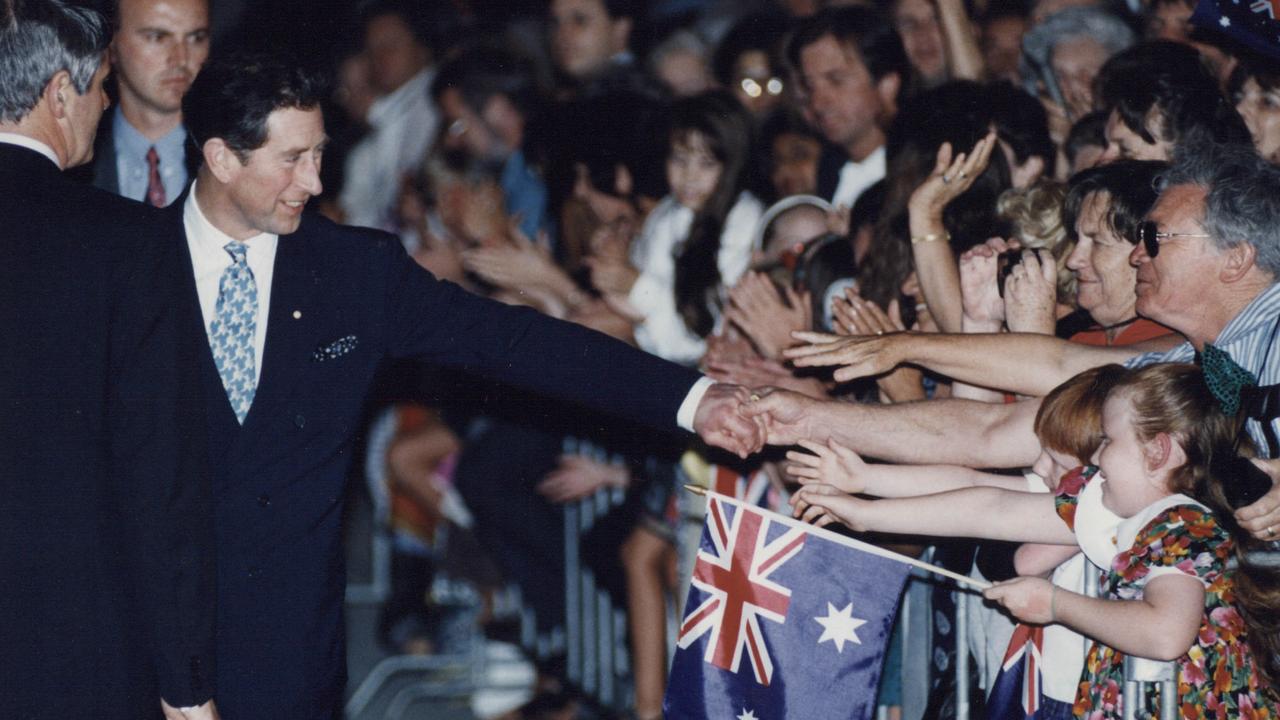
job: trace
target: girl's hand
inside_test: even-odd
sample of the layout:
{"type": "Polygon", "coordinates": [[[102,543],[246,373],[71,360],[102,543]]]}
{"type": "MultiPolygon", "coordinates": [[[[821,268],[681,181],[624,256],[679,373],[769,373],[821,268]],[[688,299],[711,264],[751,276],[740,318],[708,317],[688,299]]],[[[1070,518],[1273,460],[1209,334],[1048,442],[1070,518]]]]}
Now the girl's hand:
{"type": "Polygon", "coordinates": [[[752,341],[762,356],[773,359],[780,357],[783,350],[795,344],[790,332],[810,329],[812,325],[809,293],[798,293],[789,287],[783,288],[782,295],[766,274],[750,272],[745,274],[729,292],[729,301],[724,317],[752,341]]]}
{"type": "Polygon", "coordinates": [[[1056,590],[1054,585],[1046,579],[1031,577],[1021,577],[999,583],[983,591],[984,598],[1000,603],[1014,617],[1020,621],[1036,624],[1048,624],[1055,621],[1053,602],[1055,592],[1069,592],[1064,590],[1056,590]]]}
{"type": "Polygon", "coordinates": [[[813,484],[802,486],[790,499],[794,517],[821,527],[834,523],[839,523],[857,531],[867,531],[865,516],[872,502],[856,498],[842,492],[833,486],[825,484],[813,484]]]}
{"type": "Polygon", "coordinates": [[[978,176],[985,171],[997,141],[993,130],[978,141],[969,153],[961,153],[953,159],[953,150],[950,143],[943,143],[938,151],[934,170],[913,193],[908,202],[909,212],[923,219],[941,219],[943,211],[948,204],[971,187],[978,176]]]}
{"type": "Polygon", "coordinates": [[[1029,250],[1023,250],[1021,262],[1013,268],[1005,283],[1004,312],[1007,326],[1011,332],[1026,332],[1053,335],[1056,327],[1057,268],[1052,254],[1047,250],[1040,251],[1046,261],[1042,262],[1037,254],[1029,250]]]}
{"type": "Polygon", "coordinates": [[[609,255],[593,255],[587,257],[584,262],[589,268],[592,285],[602,293],[609,295],[628,296],[639,275],[639,271],[628,262],[625,256],[609,255]]]}
{"type": "Polygon", "coordinates": [[[999,293],[997,280],[999,255],[1010,250],[1014,246],[1000,238],[993,237],[963,253],[959,260],[962,299],[963,321],[967,330],[998,331],[1004,321],[1005,305],[999,293]]]}
{"type": "Polygon", "coordinates": [[[852,450],[830,439],[824,445],[803,439],[798,443],[809,452],[788,451],[786,457],[790,462],[786,468],[787,474],[802,485],[811,485],[821,483],[830,485],[845,493],[853,494],[865,492],[866,486],[865,477],[869,466],[852,450]]]}

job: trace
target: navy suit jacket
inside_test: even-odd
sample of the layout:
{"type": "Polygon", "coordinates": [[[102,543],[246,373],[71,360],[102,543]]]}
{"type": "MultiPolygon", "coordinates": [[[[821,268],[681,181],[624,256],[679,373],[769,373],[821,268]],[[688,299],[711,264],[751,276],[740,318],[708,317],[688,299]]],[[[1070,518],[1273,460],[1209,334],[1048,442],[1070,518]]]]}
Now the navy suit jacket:
{"type": "MultiPolygon", "coordinates": [[[[344,578],[340,528],[346,480],[363,403],[379,365],[385,358],[412,358],[471,371],[565,401],[601,409],[655,427],[674,429],[677,409],[699,375],[582,327],[552,319],[530,309],[506,306],[438,280],[407,256],[396,236],[373,230],[341,226],[307,212],[295,234],[279,237],[261,374],[254,401],[242,428],[235,419],[207,347],[199,363],[206,390],[216,516],[218,578],[217,703],[227,720],[327,718],[338,712],[346,679],[343,619],[344,578]]],[[[171,223],[182,226],[181,201],[167,211],[171,223]]]]}
{"type": "Polygon", "coordinates": [[[71,180],[42,155],[14,145],[0,144],[0,302],[0,529],[0,718],[96,717],[130,720],[158,715],[160,694],[177,706],[207,701],[212,693],[213,588],[208,490],[193,459],[204,436],[202,416],[182,413],[178,397],[197,398],[193,374],[179,374],[198,345],[180,345],[181,258],[164,232],[161,213],[71,180]]]}

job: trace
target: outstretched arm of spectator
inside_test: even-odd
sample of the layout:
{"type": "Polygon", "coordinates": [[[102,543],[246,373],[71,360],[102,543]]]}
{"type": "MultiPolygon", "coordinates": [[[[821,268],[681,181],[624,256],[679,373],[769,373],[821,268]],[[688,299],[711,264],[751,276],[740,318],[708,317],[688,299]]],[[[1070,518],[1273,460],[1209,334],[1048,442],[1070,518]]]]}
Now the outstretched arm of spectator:
{"type": "Polygon", "coordinates": [[[943,33],[947,57],[947,63],[952,80],[962,79],[982,81],[985,75],[985,65],[977,40],[975,29],[965,9],[963,0],[937,0],[938,17],[943,33]]]}
{"type": "Polygon", "coordinates": [[[943,220],[943,213],[948,204],[966,191],[986,168],[996,144],[995,133],[989,133],[968,152],[954,156],[950,143],[945,143],[939,148],[934,170],[913,193],[908,202],[908,215],[913,257],[918,278],[925,300],[942,332],[959,332],[961,328],[961,294],[959,273],[943,220]]]}
{"type": "Polygon", "coordinates": [[[936,400],[890,405],[874,405],[821,401],[786,391],[766,388],[755,391],[758,400],[749,401],[744,410],[748,416],[763,419],[769,445],[792,445],[802,440],[824,443],[831,438],[863,455],[893,462],[921,464],[956,464],[971,467],[1029,467],[1041,449],[1032,427],[1039,400],[999,405],[955,399],[936,400]]]}
{"type": "Polygon", "coordinates": [[[788,451],[786,470],[793,480],[803,485],[826,483],[846,493],[865,494],[883,498],[912,497],[973,487],[994,487],[1025,492],[1026,484],[1022,478],[979,471],[955,465],[908,465],[867,463],[853,451],[833,440],[825,444],[803,441],[799,443],[808,452],[788,451]]]}
{"type": "Polygon", "coordinates": [[[798,367],[841,365],[833,376],[840,382],[883,373],[903,363],[920,365],[961,382],[1033,396],[1042,396],[1066,380],[1084,370],[1110,363],[1121,363],[1152,348],[1147,344],[1113,347],[1082,345],[1046,335],[1029,333],[959,334],[899,333],[881,336],[845,337],[816,333],[795,333],[797,338],[810,344],[788,349],[784,354],[798,367]]]}

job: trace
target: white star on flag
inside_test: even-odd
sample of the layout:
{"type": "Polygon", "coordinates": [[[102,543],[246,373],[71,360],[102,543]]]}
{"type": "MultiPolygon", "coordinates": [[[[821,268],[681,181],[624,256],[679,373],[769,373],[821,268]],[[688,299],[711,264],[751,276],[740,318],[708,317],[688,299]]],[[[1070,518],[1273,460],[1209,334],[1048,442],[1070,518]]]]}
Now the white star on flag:
{"type": "Polygon", "coordinates": [[[844,608],[838,611],[832,603],[828,602],[828,613],[826,617],[819,617],[813,618],[825,628],[817,643],[820,644],[829,640],[834,642],[839,653],[843,653],[843,644],[847,641],[854,643],[862,644],[856,633],[856,629],[868,621],[852,617],[852,603],[847,604],[844,608]]]}
{"type": "Polygon", "coordinates": [[[754,712],[745,708],[744,708],[742,713],[736,716],[736,720],[760,720],[754,714],[754,712]]]}
{"type": "Polygon", "coordinates": [[[1225,27],[1229,27],[1231,24],[1230,17],[1222,16],[1219,21],[1221,26],[1225,27]]]}

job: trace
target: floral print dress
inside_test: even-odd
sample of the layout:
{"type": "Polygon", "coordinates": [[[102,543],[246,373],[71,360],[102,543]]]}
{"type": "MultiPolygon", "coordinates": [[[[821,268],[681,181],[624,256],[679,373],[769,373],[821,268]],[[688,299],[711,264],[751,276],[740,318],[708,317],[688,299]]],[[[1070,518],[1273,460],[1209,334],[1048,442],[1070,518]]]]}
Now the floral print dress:
{"type": "MultiPolygon", "coordinates": [[[[1199,633],[1188,653],[1179,658],[1178,691],[1181,718],[1277,718],[1276,700],[1261,688],[1247,643],[1244,621],[1234,606],[1234,585],[1226,564],[1233,551],[1233,542],[1208,509],[1190,500],[1163,509],[1138,530],[1133,544],[1119,551],[1102,581],[1103,596],[1113,600],[1141,600],[1146,582],[1159,575],[1174,572],[1198,578],[1205,586],[1204,610],[1199,633]]],[[[1125,654],[1095,641],[1088,652],[1074,708],[1075,717],[1096,720],[1121,718],[1125,654]]],[[[1096,467],[1081,467],[1064,476],[1056,501],[1059,516],[1074,530],[1079,493],[1097,473],[1096,467]]],[[[1149,686],[1148,708],[1158,708],[1159,700],[1155,686],[1149,686]]]]}

